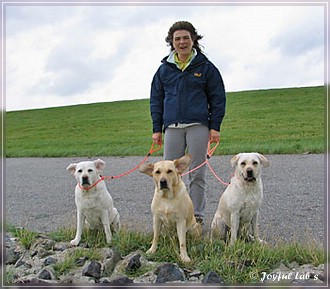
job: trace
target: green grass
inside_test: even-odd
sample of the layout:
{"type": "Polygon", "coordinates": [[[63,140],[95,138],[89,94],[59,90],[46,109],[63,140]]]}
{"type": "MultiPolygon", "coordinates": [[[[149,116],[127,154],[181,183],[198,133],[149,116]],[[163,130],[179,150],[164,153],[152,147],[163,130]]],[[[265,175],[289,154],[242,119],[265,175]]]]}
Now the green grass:
{"type": "Polygon", "coordinates": [[[54,268],[56,276],[58,277],[69,272],[72,268],[76,267],[76,263],[77,259],[85,257],[91,261],[96,260],[100,260],[101,256],[97,250],[93,249],[89,250],[90,249],[78,248],[76,250],[70,251],[65,255],[67,255],[64,259],[64,260],[54,265],[54,268]]]}
{"type": "Polygon", "coordinates": [[[35,232],[31,231],[29,231],[23,228],[19,228],[9,225],[7,225],[7,231],[10,231],[15,237],[19,239],[21,244],[25,249],[29,250],[31,247],[34,241],[35,241],[39,234],[35,232]]]}
{"type": "MultiPolygon", "coordinates": [[[[64,157],[83,156],[87,157],[106,156],[138,156],[147,154],[151,144],[152,125],[149,110],[149,100],[140,100],[113,102],[21,111],[6,112],[5,125],[6,157],[64,157]]],[[[325,120],[324,116],[325,108],[324,87],[317,87],[274,89],[227,93],[227,110],[221,131],[221,143],[214,154],[235,154],[242,151],[257,151],[264,154],[285,154],[309,152],[314,153],[323,153],[325,147],[324,142],[325,120]]],[[[159,150],[158,155],[163,153],[159,150]]]]}
{"type": "MultiPolygon", "coordinates": [[[[195,239],[188,235],[187,242],[188,253],[192,260],[191,264],[183,264],[179,258],[179,247],[177,238],[175,233],[168,230],[163,230],[160,237],[158,249],[155,254],[147,255],[145,253],[150,246],[152,238],[150,233],[133,232],[123,229],[117,234],[113,235],[112,247],[117,249],[122,256],[126,256],[132,252],[139,250],[149,261],[160,262],[170,262],[177,263],[187,269],[196,269],[205,274],[211,270],[217,272],[227,284],[246,284],[260,281],[263,272],[270,273],[282,263],[287,265],[293,262],[300,264],[312,264],[315,266],[325,263],[325,254],[322,246],[312,239],[303,243],[294,241],[287,243],[276,241],[272,244],[246,243],[242,241],[238,241],[232,246],[228,246],[223,241],[217,240],[212,242],[206,237],[195,239]]],[[[103,247],[108,247],[103,232],[95,234],[84,230],[81,242],[88,244],[88,249],[78,248],[74,251],[70,250],[64,260],[55,265],[55,271],[57,276],[64,274],[75,267],[75,262],[78,258],[87,256],[90,260],[100,260],[101,256],[98,250],[103,247]]],[[[55,241],[69,242],[74,236],[75,231],[72,229],[61,229],[51,233],[48,236],[55,241]]],[[[129,275],[133,277],[141,275],[151,268],[142,268],[129,275]]],[[[279,239],[274,237],[274,240],[279,239]]]]}

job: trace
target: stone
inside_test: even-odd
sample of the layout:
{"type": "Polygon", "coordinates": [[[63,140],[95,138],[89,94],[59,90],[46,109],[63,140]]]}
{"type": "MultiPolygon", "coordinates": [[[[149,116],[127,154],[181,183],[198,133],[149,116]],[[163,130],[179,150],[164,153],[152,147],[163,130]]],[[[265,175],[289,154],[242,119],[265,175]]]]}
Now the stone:
{"type": "Polygon", "coordinates": [[[101,264],[98,262],[94,260],[93,259],[83,270],[82,275],[85,276],[92,277],[98,279],[101,277],[101,264]]]}
{"type": "Polygon", "coordinates": [[[165,264],[160,266],[156,269],[155,274],[157,275],[156,282],[157,283],[164,283],[176,281],[184,281],[185,279],[183,272],[182,272],[176,264],[168,263],[165,264]]]}
{"type": "Polygon", "coordinates": [[[53,252],[49,250],[42,247],[41,247],[39,248],[38,248],[36,256],[37,255],[40,259],[41,257],[41,259],[51,255],[53,254],[53,252]]]}
{"type": "Polygon", "coordinates": [[[83,266],[88,259],[86,256],[85,257],[81,257],[76,259],[75,261],[75,265],[79,266],[83,266]]]}
{"type": "Polygon", "coordinates": [[[47,257],[44,261],[44,265],[46,266],[54,264],[55,264],[59,261],[55,258],[51,257],[47,257]]]}
{"type": "Polygon", "coordinates": [[[135,271],[141,267],[141,260],[140,262],[141,255],[139,254],[135,254],[129,258],[127,264],[126,268],[125,269],[126,272],[131,273],[135,271]]]}
{"type": "Polygon", "coordinates": [[[79,277],[73,280],[72,279],[72,283],[77,284],[92,284],[96,283],[95,279],[91,277],[85,276],[79,276],[79,277]]]}
{"type": "Polygon", "coordinates": [[[112,253],[109,258],[106,258],[104,262],[104,268],[102,276],[105,277],[110,277],[112,274],[117,264],[121,259],[122,258],[120,253],[116,250],[112,250],[112,253]]]}
{"type": "Polygon", "coordinates": [[[43,268],[37,275],[38,278],[44,280],[56,280],[56,279],[53,268],[51,267],[46,267],[48,268],[43,268]]]}
{"type": "Polygon", "coordinates": [[[118,277],[107,282],[103,282],[105,283],[117,285],[124,284],[132,284],[133,282],[134,281],[126,276],[121,276],[119,277],[118,277]]]}
{"type": "Polygon", "coordinates": [[[202,281],[202,283],[224,283],[224,282],[221,278],[217,273],[213,271],[209,271],[205,276],[202,281]]]}
{"type": "Polygon", "coordinates": [[[56,251],[63,251],[67,249],[68,248],[68,244],[63,242],[58,242],[54,244],[53,250],[56,251]]]}
{"type": "Polygon", "coordinates": [[[11,264],[15,264],[20,258],[21,254],[18,252],[17,252],[15,247],[11,247],[7,249],[6,250],[6,264],[10,265],[11,264]]]}
{"type": "Polygon", "coordinates": [[[31,264],[26,262],[21,258],[16,262],[14,267],[17,268],[23,266],[26,268],[32,268],[32,265],[31,264]]]}
{"type": "Polygon", "coordinates": [[[48,284],[50,283],[45,281],[47,280],[43,280],[38,278],[34,276],[27,276],[25,277],[20,280],[14,283],[17,284],[37,284],[35,283],[44,284],[48,284]]]}
{"type": "Polygon", "coordinates": [[[112,254],[113,256],[114,251],[118,251],[115,249],[111,249],[113,248],[104,247],[106,248],[101,248],[97,250],[100,255],[103,260],[106,259],[111,258],[112,254]]]}

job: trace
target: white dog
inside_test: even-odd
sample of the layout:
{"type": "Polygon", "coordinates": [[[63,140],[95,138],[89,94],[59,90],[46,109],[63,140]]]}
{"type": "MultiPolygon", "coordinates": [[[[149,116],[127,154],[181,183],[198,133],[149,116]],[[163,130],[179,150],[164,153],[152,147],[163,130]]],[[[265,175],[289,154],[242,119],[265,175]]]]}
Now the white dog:
{"type": "Polygon", "coordinates": [[[238,236],[246,237],[255,240],[260,241],[258,234],[258,220],[259,208],[261,207],[263,195],[263,189],[261,177],[261,167],[267,167],[269,163],[266,157],[258,153],[239,153],[231,159],[231,163],[235,170],[234,176],[232,177],[229,185],[224,192],[219,201],[219,204],[211,225],[211,238],[218,233],[221,239],[226,239],[226,236],[230,228],[230,245],[234,244],[238,236]]]}
{"type": "Polygon", "coordinates": [[[186,241],[186,235],[187,231],[190,231],[197,237],[201,235],[201,225],[197,223],[194,214],[194,210],[192,201],[188,193],[185,185],[181,178],[181,174],[190,165],[190,156],[188,155],[172,161],[160,161],[153,164],[142,164],[139,169],[141,172],[153,177],[155,188],[151,207],[153,215],[153,229],[154,235],[151,248],[147,252],[147,254],[156,253],[158,241],[162,224],[169,226],[175,223],[180,246],[180,257],[183,262],[190,262],[191,260],[187,254],[186,241]]]}
{"type": "Polygon", "coordinates": [[[104,229],[107,243],[111,242],[112,237],[110,225],[115,232],[120,229],[120,218],[117,210],[113,205],[113,201],[111,196],[106,187],[105,182],[101,179],[100,172],[105,168],[105,162],[99,159],[94,161],[86,161],[78,163],[73,163],[68,166],[67,169],[71,174],[73,174],[78,182],[75,189],[75,202],[77,209],[77,229],[75,238],[70,243],[71,245],[76,246],[80,243],[84,222],[86,222],[87,226],[92,229],[104,229]]]}

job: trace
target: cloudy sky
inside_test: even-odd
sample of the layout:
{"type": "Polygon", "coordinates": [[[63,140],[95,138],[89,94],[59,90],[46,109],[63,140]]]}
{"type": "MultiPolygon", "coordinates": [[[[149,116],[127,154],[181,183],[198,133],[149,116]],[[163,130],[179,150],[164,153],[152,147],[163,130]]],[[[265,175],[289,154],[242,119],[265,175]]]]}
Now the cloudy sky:
{"type": "Polygon", "coordinates": [[[5,33],[2,40],[5,45],[5,105],[7,111],[113,101],[148,98],[153,75],[160,64],[160,60],[170,52],[164,40],[169,28],[176,20],[189,20],[203,37],[201,43],[207,56],[219,69],[222,75],[228,92],[246,90],[324,85],[325,56],[325,48],[324,44],[325,26],[324,7],[315,4],[297,5],[227,5],[223,4],[201,5],[125,5],[61,5],[52,6],[46,3],[39,5],[25,5],[5,6],[5,33]]]}

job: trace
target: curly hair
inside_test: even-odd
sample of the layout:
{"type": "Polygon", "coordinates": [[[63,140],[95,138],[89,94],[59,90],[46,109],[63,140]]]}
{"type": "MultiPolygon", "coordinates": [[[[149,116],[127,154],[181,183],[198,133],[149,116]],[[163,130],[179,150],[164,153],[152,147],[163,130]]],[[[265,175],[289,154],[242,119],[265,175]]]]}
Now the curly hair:
{"type": "Polygon", "coordinates": [[[201,47],[201,46],[198,42],[198,40],[202,39],[204,37],[197,33],[197,31],[191,23],[186,21],[177,21],[171,26],[168,32],[168,34],[165,40],[171,48],[171,51],[174,50],[173,41],[173,36],[175,31],[180,30],[185,30],[189,31],[190,34],[194,44],[193,43],[193,47],[199,52],[202,52],[201,47]]]}

